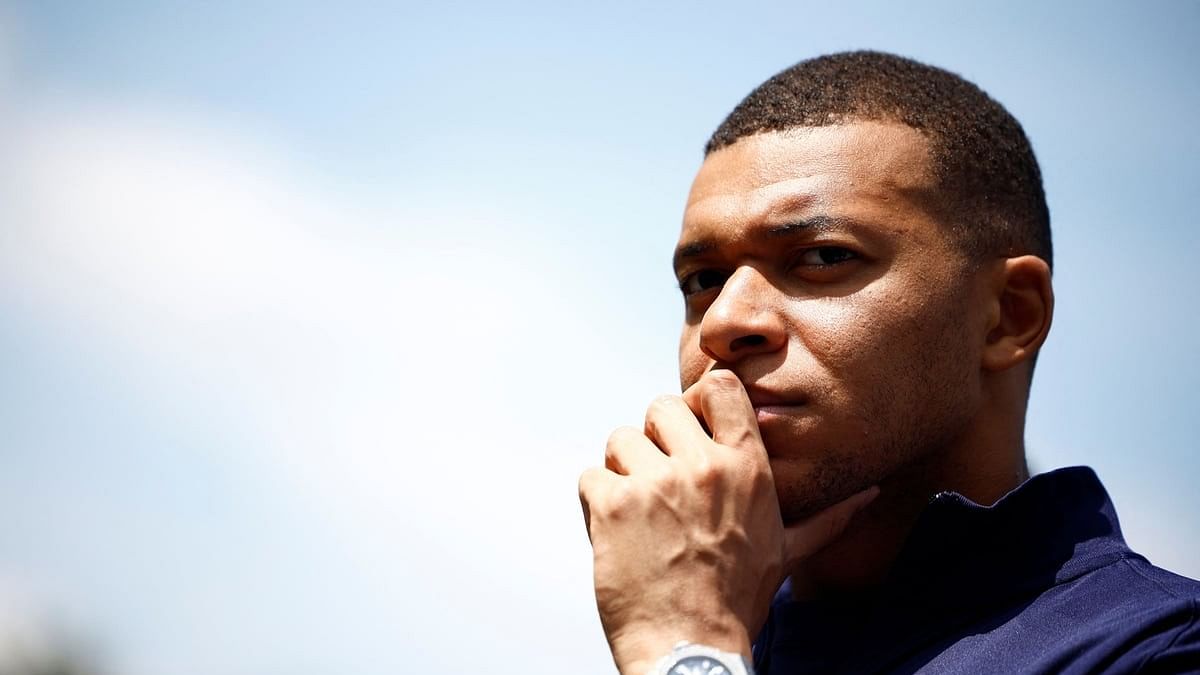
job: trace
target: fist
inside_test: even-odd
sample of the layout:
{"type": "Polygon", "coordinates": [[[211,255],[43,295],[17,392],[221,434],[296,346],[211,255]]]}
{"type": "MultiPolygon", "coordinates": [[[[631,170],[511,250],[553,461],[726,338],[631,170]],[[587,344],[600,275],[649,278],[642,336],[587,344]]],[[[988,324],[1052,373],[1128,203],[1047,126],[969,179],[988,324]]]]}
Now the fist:
{"type": "Polygon", "coordinates": [[[837,537],[854,514],[875,496],[874,488],[845,500],[799,524],[784,528],[769,462],[760,437],[754,410],[739,379],[727,370],[710,371],[681,397],[663,396],[651,403],[642,429],[618,428],[608,440],[604,466],[587,470],[580,478],[579,493],[594,554],[594,583],[600,617],[616,663],[622,673],[642,675],[680,640],[702,643],[750,656],[750,636],[761,628],[773,596],[789,568],[837,537]]]}

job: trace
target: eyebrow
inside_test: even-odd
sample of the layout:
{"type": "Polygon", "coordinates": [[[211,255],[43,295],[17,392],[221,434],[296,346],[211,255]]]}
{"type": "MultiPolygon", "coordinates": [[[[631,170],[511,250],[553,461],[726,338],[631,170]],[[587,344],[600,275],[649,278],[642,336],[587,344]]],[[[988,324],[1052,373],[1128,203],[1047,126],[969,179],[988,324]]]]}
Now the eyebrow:
{"type": "MultiPolygon", "coordinates": [[[[768,239],[786,238],[804,233],[825,232],[841,228],[852,228],[860,226],[859,222],[846,218],[819,215],[808,218],[790,221],[758,230],[752,236],[757,238],[768,239]]],[[[701,239],[680,245],[676,250],[673,259],[673,267],[677,269],[686,260],[703,255],[717,248],[718,242],[713,239],[701,239]]]]}

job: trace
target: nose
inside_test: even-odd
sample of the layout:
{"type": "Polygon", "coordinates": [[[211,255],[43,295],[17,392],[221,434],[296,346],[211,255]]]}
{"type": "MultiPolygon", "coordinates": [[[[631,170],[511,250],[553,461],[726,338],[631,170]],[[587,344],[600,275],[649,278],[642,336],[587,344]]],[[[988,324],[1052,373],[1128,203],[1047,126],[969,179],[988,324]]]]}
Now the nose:
{"type": "Polygon", "coordinates": [[[760,272],[749,266],[738,267],[725,282],[718,296],[705,312],[700,322],[700,348],[707,355],[719,363],[734,363],[750,355],[774,352],[784,347],[787,341],[786,326],[781,313],[783,299],[778,291],[760,272]]]}

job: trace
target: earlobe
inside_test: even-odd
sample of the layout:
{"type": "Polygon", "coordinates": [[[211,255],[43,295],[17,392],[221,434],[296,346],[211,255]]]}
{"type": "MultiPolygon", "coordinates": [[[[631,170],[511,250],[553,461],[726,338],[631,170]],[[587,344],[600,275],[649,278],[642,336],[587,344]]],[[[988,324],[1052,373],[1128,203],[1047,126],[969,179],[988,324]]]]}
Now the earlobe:
{"type": "Polygon", "coordinates": [[[1028,255],[1005,259],[997,285],[996,294],[989,318],[989,330],[983,354],[983,368],[994,371],[1002,371],[1033,358],[1045,340],[1052,321],[1054,300],[1049,265],[1039,257],[1028,255]]]}

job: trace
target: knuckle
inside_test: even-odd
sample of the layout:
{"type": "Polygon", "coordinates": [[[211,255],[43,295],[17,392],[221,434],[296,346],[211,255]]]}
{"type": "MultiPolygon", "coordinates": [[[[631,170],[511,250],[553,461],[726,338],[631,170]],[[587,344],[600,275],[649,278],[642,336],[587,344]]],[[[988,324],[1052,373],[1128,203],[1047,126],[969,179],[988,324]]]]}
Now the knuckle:
{"type": "Polygon", "coordinates": [[[641,432],[635,428],[627,426],[623,426],[614,430],[610,435],[606,444],[606,456],[611,456],[619,450],[623,446],[629,443],[631,439],[636,436],[640,436],[641,432]]]}
{"type": "Polygon", "coordinates": [[[578,480],[578,491],[581,502],[586,505],[592,497],[594,492],[597,479],[597,473],[600,469],[593,467],[582,472],[578,480]]]}
{"type": "Polygon", "coordinates": [[[753,472],[752,486],[755,492],[775,491],[776,487],[774,478],[771,472],[766,470],[757,470],[753,472]]]}
{"type": "Polygon", "coordinates": [[[605,518],[609,520],[617,520],[623,518],[634,506],[637,502],[637,493],[631,484],[623,482],[613,487],[606,496],[600,509],[605,518]]]}
{"type": "Polygon", "coordinates": [[[659,421],[673,409],[676,407],[679,397],[668,395],[660,395],[651,401],[647,409],[645,420],[645,427],[649,431],[657,428],[659,421]]]}
{"type": "Polygon", "coordinates": [[[669,410],[675,407],[680,399],[680,396],[665,394],[658,396],[652,400],[649,409],[652,412],[660,412],[669,410]]]}
{"type": "Polygon", "coordinates": [[[693,480],[697,486],[706,489],[714,489],[719,488],[722,483],[725,472],[724,467],[707,455],[703,455],[692,465],[692,474],[693,480]]]}
{"type": "Polygon", "coordinates": [[[836,515],[828,520],[826,536],[829,539],[836,537],[842,530],[846,522],[838,515],[836,515]]]}

